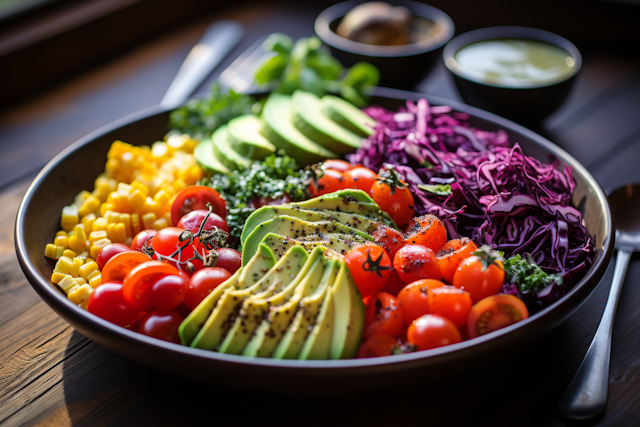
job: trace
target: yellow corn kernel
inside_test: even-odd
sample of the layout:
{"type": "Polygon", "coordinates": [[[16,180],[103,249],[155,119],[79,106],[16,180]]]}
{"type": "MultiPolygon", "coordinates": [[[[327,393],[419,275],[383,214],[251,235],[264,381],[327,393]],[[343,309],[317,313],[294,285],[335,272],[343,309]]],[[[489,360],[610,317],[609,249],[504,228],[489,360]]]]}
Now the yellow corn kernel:
{"type": "Polygon", "coordinates": [[[55,260],[60,260],[58,259],[62,256],[65,249],[64,247],[58,246],[54,244],[47,244],[45,248],[45,257],[55,260]]]}
{"type": "Polygon", "coordinates": [[[126,197],[132,190],[132,186],[124,182],[119,182],[116,190],[119,195],[122,196],[126,197]]]}
{"type": "Polygon", "coordinates": [[[136,213],[132,213],[134,214],[131,214],[131,228],[132,236],[134,236],[143,230],[143,225],[140,219],[140,215],[136,213]]]}
{"type": "Polygon", "coordinates": [[[116,224],[112,224],[114,223],[108,225],[107,230],[108,237],[111,241],[115,243],[119,243],[116,238],[115,230],[116,226],[116,224]]]}
{"type": "Polygon", "coordinates": [[[167,222],[168,224],[172,224],[172,219],[171,212],[169,211],[164,213],[163,212],[162,218],[164,218],[167,222]]]}
{"type": "Polygon", "coordinates": [[[72,276],[67,274],[63,278],[63,279],[59,281],[57,285],[66,293],[68,294],[71,288],[72,290],[74,286],[78,286],[72,276]]]}
{"type": "Polygon", "coordinates": [[[106,238],[95,241],[94,243],[91,247],[89,252],[91,257],[91,258],[96,259],[101,250],[107,245],[112,243],[111,239],[106,238]]]}
{"type": "Polygon", "coordinates": [[[111,239],[119,243],[125,243],[127,238],[125,224],[121,223],[116,223],[115,226],[114,232],[116,237],[116,239],[111,239]]]}
{"type": "Polygon", "coordinates": [[[108,224],[107,219],[103,217],[98,217],[94,222],[92,228],[92,232],[106,231],[108,224]]]}
{"type": "Polygon", "coordinates": [[[131,191],[139,190],[145,197],[148,195],[149,191],[147,186],[140,182],[136,180],[135,180],[130,183],[131,188],[131,191]]]}
{"type": "Polygon", "coordinates": [[[159,204],[154,200],[150,197],[147,197],[143,206],[139,211],[139,213],[145,214],[150,213],[152,213],[157,216],[161,208],[159,204]]]}
{"type": "Polygon", "coordinates": [[[130,209],[127,197],[122,195],[116,191],[111,193],[107,199],[107,204],[113,205],[113,210],[119,212],[129,212],[130,209]]]}
{"type": "Polygon", "coordinates": [[[63,235],[59,235],[55,237],[54,242],[55,245],[60,246],[64,248],[68,248],[68,237],[65,232],[65,234],[63,235]]]}
{"type": "Polygon", "coordinates": [[[170,193],[163,189],[162,189],[157,192],[153,198],[153,199],[158,205],[161,209],[165,207],[168,203],[171,200],[172,196],[170,193]]]}
{"type": "Polygon", "coordinates": [[[96,241],[109,237],[108,236],[107,231],[105,230],[102,230],[98,231],[94,231],[89,234],[89,241],[91,247],[96,241]]]}
{"type": "Polygon", "coordinates": [[[85,279],[81,277],[75,277],[73,278],[77,285],[81,286],[87,283],[85,279]]]}
{"type": "Polygon", "coordinates": [[[64,236],[67,237],[68,235],[68,233],[67,232],[63,230],[58,230],[60,231],[56,232],[56,237],[60,236],[64,236]]]}
{"type": "Polygon", "coordinates": [[[86,240],[79,240],[75,233],[74,235],[70,236],[68,240],[69,248],[73,251],[77,253],[80,253],[86,250],[86,240]]]}
{"type": "Polygon", "coordinates": [[[72,230],[75,225],[79,223],[78,209],[76,205],[64,206],[62,210],[61,221],[61,227],[64,231],[68,231],[72,230]]]}
{"type": "Polygon", "coordinates": [[[126,235],[126,237],[132,237],[131,224],[131,215],[127,213],[124,213],[120,215],[120,221],[119,219],[120,224],[123,224],[126,235]]]}
{"type": "Polygon", "coordinates": [[[75,258],[77,255],[78,254],[74,251],[70,249],[65,249],[63,253],[63,256],[70,258],[75,258]]]}
{"type": "Polygon", "coordinates": [[[88,256],[87,257],[85,261],[85,263],[96,262],[95,259],[92,258],[88,256]]]}
{"type": "MultiPolygon", "coordinates": [[[[89,283],[91,279],[101,274],[100,270],[98,269],[96,269],[90,272],[89,272],[85,278],[89,283]]],[[[93,261],[94,263],[96,262],[94,261],[93,261]]]]}
{"type": "Polygon", "coordinates": [[[131,191],[127,197],[127,201],[129,206],[129,208],[132,212],[140,210],[144,206],[146,199],[146,194],[140,190],[136,188],[131,191]]]}
{"type": "Polygon", "coordinates": [[[98,270],[98,266],[96,262],[86,262],[86,263],[82,265],[79,269],[79,276],[88,281],[88,276],[92,273],[98,270]]]}
{"type": "Polygon", "coordinates": [[[84,259],[83,259],[79,257],[74,257],[72,260],[72,264],[73,268],[71,272],[69,273],[74,277],[79,277],[79,269],[84,263],[84,259]]]}
{"type": "Polygon", "coordinates": [[[79,208],[84,202],[91,194],[91,193],[85,190],[83,190],[75,196],[73,204],[79,208]]]}
{"type": "Polygon", "coordinates": [[[74,259],[77,258],[81,260],[83,264],[86,263],[89,258],[88,253],[87,251],[83,251],[83,252],[77,255],[76,256],[74,259]]]}
{"type": "Polygon", "coordinates": [[[156,141],[151,146],[151,152],[154,160],[164,162],[168,160],[173,153],[173,149],[166,143],[161,141],[156,141]]]}
{"type": "Polygon", "coordinates": [[[192,165],[179,171],[178,178],[180,179],[189,185],[195,184],[196,182],[204,177],[204,173],[200,167],[196,165],[192,165]]]}
{"type": "Polygon", "coordinates": [[[93,230],[93,223],[95,222],[96,218],[96,217],[95,213],[91,213],[82,218],[81,223],[84,225],[85,233],[91,233],[93,230]]]}
{"type": "Polygon", "coordinates": [[[118,212],[117,212],[110,211],[105,214],[105,218],[106,218],[108,223],[110,224],[119,223],[120,221],[120,215],[122,215],[118,212]]]}
{"type": "Polygon", "coordinates": [[[169,227],[167,222],[164,218],[160,218],[153,222],[152,228],[157,229],[155,230],[160,230],[163,228],[169,227]]]}
{"type": "Polygon", "coordinates": [[[82,218],[92,213],[98,213],[100,209],[101,202],[95,195],[89,194],[79,208],[78,211],[79,216],[82,218]]]}
{"type": "Polygon", "coordinates": [[[107,211],[112,211],[115,209],[115,205],[108,203],[104,202],[106,203],[102,203],[100,207],[100,215],[103,216],[104,216],[107,211]]]}
{"type": "Polygon", "coordinates": [[[73,230],[75,235],[79,241],[84,242],[86,247],[87,235],[84,226],[81,222],[75,226],[73,230]]]}
{"type": "Polygon", "coordinates": [[[89,299],[87,299],[83,301],[79,304],[79,307],[85,310],[88,310],[88,303],[89,299]]]}
{"type": "Polygon", "coordinates": [[[55,284],[59,284],[62,279],[68,275],[66,274],[57,272],[53,272],[51,278],[51,282],[55,284]]]}
{"type": "Polygon", "coordinates": [[[54,267],[54,273],[70,274],[73,270],[73,263],[71,258],[63,256],[61,256],[56,263],[54,267]]]}
{"type": "Polygon", "coordinates": [[[93,290],[93,288],[88,284],[84,284],[75,289],[68,294],[69,300],[76,304],[80,304],[88,299],[93,290]]]}
{"type": "Polygon", "coordinates": [[[89,276],[93,276],[89,279],[89,285],[94,289],[101,284],[101,274],[97,271],[93,273],[89,276]],[[94,276],[94,273],[98,273],[96,274],[94,276]]]}
{"type": "Polygon", "coordinates": [[[154,227],[153,226],[154,223],[157,219],[157,215],[156,217],[155,213],[150,212],[143,215],[142,216],[142,222],[144,226],[145,229],[149,229],[154,227]]]}

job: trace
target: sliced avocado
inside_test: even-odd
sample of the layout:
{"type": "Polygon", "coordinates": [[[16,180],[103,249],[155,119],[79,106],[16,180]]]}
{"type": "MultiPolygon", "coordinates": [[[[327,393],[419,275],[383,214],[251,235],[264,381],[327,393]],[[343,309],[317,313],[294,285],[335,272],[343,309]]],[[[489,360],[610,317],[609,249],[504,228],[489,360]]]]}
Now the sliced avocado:
{"type": "Polygon", "coordinates": [[[238,153],[247,158],[254,160],[261,160],[269,155],[274,153],[276,149],[275,146],[259,133],[260,125],[260,120],[258,116],[251,114],[247,114],[235,118],[229,121],[227,125],[228,141],[231,147],[238,153]]]}
{"type": "Polygon", "coordinates": [[[265,316],[253,334],[250,340],[245,347],[242,354],[246,356],[269,357],[285,332],[301,298],[312,292],[319,282],[326,263],[323,253],[325,248],[319,247],[312,251],[306,263],[293,281],[280,292],[267,298],[249,298],[247,302],[262,309],[265,316]]]}
{"type": "Polygon", "coordinates": [[[328,158],[339,158],[338,154],[329,150],[308,138],[299,131],[291,122],[292,108],[292,101],[291,96],[282,94],[273,93],[269,97],[263,108],[260,133],[277,147],[285,150],[287,154],[291,156],[302,166],[322,161],[328,158]]]}
{"type": "Polygon", "coordinates": [[[260,224],[270,219],[280,215],[295,217],[311,222],[320,221],[334,221],[351,227],[368,234],[380,223],[364,216],[354,214],[325,210],[309,210],[300,208],[295,206],[282,205],[280,206],[263,206],[252,213],[245,222],[240,242],[244,242],[253,229],[260,224]]]}
{"type": "Polygon", "coordinates": [[[316,247],[323,246],[333,253],[343,256],[354,247],[365,244],[370,243],[369,241],[358,236],[353,236],[346,238],[344,235],[331,233],[320,236],[308,236],[295,239],[290,237],[285,236],[272,233],[268,233],[263,239],[261,243],[267,245],[277,256],[281,256],[287,252],[292,247],[296,245],[300,245],[310,252],[316,247]]]}
{"type": "Polygon", "coordinates": [[[295,206],[305,209],[317,209],[351,213],[366,216],[372,219],[378,219],[383,221],[393,228],[397,228],[396,224],[386,212],[382,211],[378,205],[362,190],[341,190],[326,195],[300,202],[288,203],[287,206],[295,206]]]}
{"type": "Polygon", "coordinates": [[[227,125],[222,125],[212,135],[214,155],[219,161],[231,170],[243,170],[249,168],[253,162],[251,159],[243,156],[232,149],[228,139],[227,125]]]}
{"type": "Polygon", "coordinates": [[[276,261],[275,256],[268,246],[262,244],[256,252],[255,256],[244,267],[240,269],[229,279],[224,283],[214,289],[189,315],[181,324],[179,328],[179,334],[183,345],[200,346],[203,339],[202,337],[205,333],[204,329],[209,322],[213,314],[218,308],[219,301],[223,295],[238,287],[250,287],[260,280],[275,265],[276,261]]]}
{"type": "Polygon", "coordinates": [[[257,225],[244,241],[242,257],[243,265],[251,259],[257,250],[259,245],[266,234],[271,233],[278,234],[295,238],[316,235],[321,235],[330,233],[341,234],[346,238],[357,236],[373,242],[373,237],[356,229],[340,223],[331,221],[325,221],[311,222],[302,220],[298,218],[284,215],[280,215],[257,225]]]}
{"type": "Polygon", "coordinates": [[[326,95],[321,98],[323,112],[328,118],[358,135],[365,138],[374,133],[372,128],[376,125],[376,121],[354,105],[343,99],[332,95],[326,95]]]}
{"type": "Polygon", "coordinates": [[[342,359],[355,357],[360,343],[364,327],[365,308],[360,294],[346,265],[346,262],[342,261],[341,267],[332,290],[335,312],[329,359],[342,359]]]}
{"type": "Polygon", "coordinates": [[[226,174],[230,173],[230,169],[228,168],[217,159],[214,154],[213,142],[211,138],[206,138],[199,142],[194,149],[193,154],[194,158],[200,167],[206,172],[211,175],[216,174],[226,174]]]}
{"type": "Polygon", "coordinates": [[[322,305],[326,298],[327,293],[331,293],[331,287],[335,280],[340,266],[340,262],[336,260],[330,260],[326,266],[321,279],[314,292],[300,300],[299,307],[291,324],[273,353],[272,358],[294,359],[297,358],[305,342],[307,337],[312,329],[322,305]]]}
{"type": "Polygon", "coordinates": [[[238,304],[239,312],[218,350],[220,352],[234,354],[240,354],[249,340],[254,330],[260,323],[264,314],[260,309],[255,316],[250,316],[253,312],[247,302],[247,298],[253,294],[253,298],[262,299],[282,291],[294,280],[308,259],[307,251],[300,247],[292,247],[260,281],[256,282],[254,286],[246,289],[250,292],[246,295],[238,295],[243,298],[231,301],[238,304]]]}
{"type": "Polygon", "coordinates": [[[305,341],[298,355],[298,358],[304,360],[312,359],[316,360],[320,359],[324,360],[329,358],[329,351],[331,347],[331,341],[333,333],[333,328],[335,312],[335,308],[333,298],[333,286],[335,286],[335,279],[342,264],[337,260],[330,261],[336,274],[334,277],[334,282],[329,284],[314,324],[305,341]]]}
{"type": "Polygon", "coordinates": [[[320,99],[315,94],[297,89],[293,94],[292,99],[293,106],[292,121],[295,127],[303,134],[327,148],[341,154],[351,153],[361,147],[362,143],[362,138],[339,124],[333,121],[324,114],[322,110],[323,105],[320,99]]]}

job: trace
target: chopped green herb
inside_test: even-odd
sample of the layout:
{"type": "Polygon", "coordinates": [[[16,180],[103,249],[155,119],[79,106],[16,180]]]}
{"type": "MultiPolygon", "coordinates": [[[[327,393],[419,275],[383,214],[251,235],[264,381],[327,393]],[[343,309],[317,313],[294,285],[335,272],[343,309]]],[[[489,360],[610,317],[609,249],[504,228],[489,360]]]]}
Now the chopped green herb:
{"type": "Polygon", "coordinates": [[[555,282],[560,286],[562,283],[562,277],[556,274],[546,274],[530,257],[524,258],[521,255],[517,254],[505,260],[504,264],[505,276],[505,282],[515,284],[520,293],[533,292],[538,292],[555,282]]]}
{"type": "Polygon", "coordinates": [[[422,184],[417,187],[422,190],[427,191],[433,194],[443,196],[448,196],[452,193],[451,184],[422,184]]]}
{"type": "Polygon", "coordinates": [[[254,163],[250,168],[243,171],[234,171],[227,175],[217,174],[199,181],[199,185],[207,185],[217,190],[225,200],[227,205],[227,222],[232,236],[238,241],[247,218],[256,208],[275,200],[287,201],[302,201],[311,197],[308,188],[314,173],[309,169],[300,169],[294,159],[280,152],[276,155],[270,155],[264,161],[254,163]]]}

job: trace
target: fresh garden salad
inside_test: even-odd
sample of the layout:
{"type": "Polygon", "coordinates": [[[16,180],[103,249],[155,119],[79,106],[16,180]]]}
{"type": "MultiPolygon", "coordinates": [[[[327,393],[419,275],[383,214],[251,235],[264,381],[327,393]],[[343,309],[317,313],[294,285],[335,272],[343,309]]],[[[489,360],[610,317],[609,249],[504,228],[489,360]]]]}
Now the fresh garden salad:
{"type": "Polygon", "coordinates": [[[50,280],[82,309],[129,330],[174,343],[228,354],[291,359],[334,359],[382,356],[430,349],[472,339],[520,321],[559,299],[579,281],[591,264],[596,249],[582,222],[582,214],[569,203],[575,186],[569,166],[560,171],[555,163],[546,164],[529,156],[502,131],[492,132],[471,127],[466,115],[421,99],[392,112],[379,106],[367,106],[364,85],[377,83],[377,71],[364,63],[345,70],[313,38],[294,41],[280,34],[269,37],[265,46],[278,54],[258,72],[259,79],[281,81],[276,91],[261,99],[224,91],[214,84],[210,98],[192,101],[172,113],[166,138],[143,146],[114,141],[93,190],[82,191],[61,213],[60,229],[44,252],[55,263],[50,280]]]}

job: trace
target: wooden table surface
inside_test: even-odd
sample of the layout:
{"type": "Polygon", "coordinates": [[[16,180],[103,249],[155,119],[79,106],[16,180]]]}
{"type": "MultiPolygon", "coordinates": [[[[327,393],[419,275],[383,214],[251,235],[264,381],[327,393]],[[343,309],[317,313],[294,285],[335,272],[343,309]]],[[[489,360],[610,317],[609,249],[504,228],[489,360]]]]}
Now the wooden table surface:
{"type": "MultiPolygon", "coordinates": [[[[198,92],[204,92],[220,70],[257,38],[278,30],[296,37],[311,35],[313,18],[322,9],[253,4],[220,10],[164,33],[58,85],[2,111],[0,118],[0,345],[0,425],[84,426],[111,425],[248,425],[255,422],[312,425],[489,425],[547,426],[575,424],[561,418],[557,411],[558,402],[584,356],[604,309],[612,273],[612,265],[598,287],[573,316],[550,333],[483,366],[482,370],[415,388],[408,392],[314,396],[283,394],[248,393],[169,377],[123,358],[85,338],[54,313],[31,288],[17,263],[13,238],[15,216],[20,200],[37,172],[56,154],[78,138],[116,119],[158,103],[188,51],[211,21],[224,18],[236,19],[246,25],[246,37],[198,92]]],[[[565,107],[545,122],[542,132],[584,164],[605,189],[620,181],[640,180],[640,59],[601,49],[584,50],[584,68],[565,107]]],[[[640,258],[632,257],[614,325],[608,407],[603,416],[587,424],[603,426],[628,426],[640,423],[640,281],[640,258]]],[[[448,76],[440,66],[416,90],[456,100],[461,100],[448,76]]]]}

